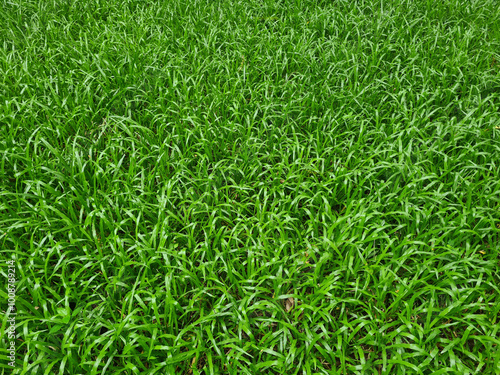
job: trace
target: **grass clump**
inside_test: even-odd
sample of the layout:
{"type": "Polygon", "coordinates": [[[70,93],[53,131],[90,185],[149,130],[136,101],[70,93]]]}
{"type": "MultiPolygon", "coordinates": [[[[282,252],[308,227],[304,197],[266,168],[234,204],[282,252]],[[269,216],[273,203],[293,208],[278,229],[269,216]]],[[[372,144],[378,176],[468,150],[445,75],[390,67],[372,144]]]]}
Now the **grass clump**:
{"type": "Polygon", "coordinates": [[[0,3],[0,244],[3,260],[16,259],[16,372],[24,374],[256,374],[383,374],[500,373],[499,327],[500,161],[500,8],[495,0],[447,1],[207,1],[15,1],[0,3]]]}

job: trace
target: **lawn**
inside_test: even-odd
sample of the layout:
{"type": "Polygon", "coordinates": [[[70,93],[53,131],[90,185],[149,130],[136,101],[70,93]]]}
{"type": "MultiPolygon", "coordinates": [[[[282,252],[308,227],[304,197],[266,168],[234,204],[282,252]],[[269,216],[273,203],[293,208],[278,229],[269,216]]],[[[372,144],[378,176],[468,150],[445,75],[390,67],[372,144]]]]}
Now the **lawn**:
{"type": "Polygon", "coordinates": [[[481,374],[500,374],[500,6],[498,0],[164,0],[0,0],[0,302],[1,317],[0,374],[481,374]]]}

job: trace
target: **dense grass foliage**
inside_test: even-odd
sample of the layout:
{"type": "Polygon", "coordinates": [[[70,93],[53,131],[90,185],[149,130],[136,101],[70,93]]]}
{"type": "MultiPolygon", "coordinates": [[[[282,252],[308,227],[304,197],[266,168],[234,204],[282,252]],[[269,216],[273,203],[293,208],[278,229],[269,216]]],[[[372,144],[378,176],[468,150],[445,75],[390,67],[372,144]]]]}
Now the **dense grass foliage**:
{"type": "MultiPolygon", "coordinates": [[[[2,261],[15,258],[17,275],[17,374],[500,374],[500,108],[500,8],[497,0],[300,0],[148,1],[88,0],[0,1],[0,243],[2,261]]],[[[6,287],[2,287],[2,337],[6,327],[6,287]]],[[[2,361],[2,374],[12,370],[2,361]]],[[[2,357],[8,345],[2,341],[2,357]]]]}

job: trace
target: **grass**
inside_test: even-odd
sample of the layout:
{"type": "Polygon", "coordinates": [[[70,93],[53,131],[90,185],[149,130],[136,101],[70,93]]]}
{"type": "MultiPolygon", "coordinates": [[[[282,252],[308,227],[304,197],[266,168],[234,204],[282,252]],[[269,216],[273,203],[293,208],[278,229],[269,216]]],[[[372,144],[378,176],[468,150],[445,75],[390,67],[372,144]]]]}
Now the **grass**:
{"type": "MultiPolygon", "coordinates": [[[[1,0],[0,7],[0,242],[2,261],[16,260],[16,369],[2,360],[0,373],[49,374],[500,374],[500,9],[496,0],[450,0],[226,1],[1,0]]],[[[7,354],[7,268],[0,268],[6,284],[0,289],[2,316],[2,359],[7,354]]]]}

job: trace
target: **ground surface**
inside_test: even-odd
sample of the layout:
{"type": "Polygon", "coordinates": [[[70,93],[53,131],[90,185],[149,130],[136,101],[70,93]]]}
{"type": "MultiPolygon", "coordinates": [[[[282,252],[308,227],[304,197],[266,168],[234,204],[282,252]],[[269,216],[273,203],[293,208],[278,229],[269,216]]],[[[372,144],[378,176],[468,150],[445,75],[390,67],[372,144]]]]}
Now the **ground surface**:
{"type": "MultiPolygon", "coordinates": [[[[74,0],[30,1],[1,1],[0,9],[0,244],[3,260],[15,259],[16,293],[16,372],[27,374],[487,374],[500,373],[500,257],[500,8],[495,0],[281,1],[163,1],[74,0]]],[[[7,310],[6,288],[1,287],[2,311],[7,310]]],[[[2,373],[11,373],[6,361],[2,361],[2,373]]],[[[2,338],[8,326],[3,314],[2,338]]],[[[7,281],[7,266],[0,270],[7,281]]]]}

